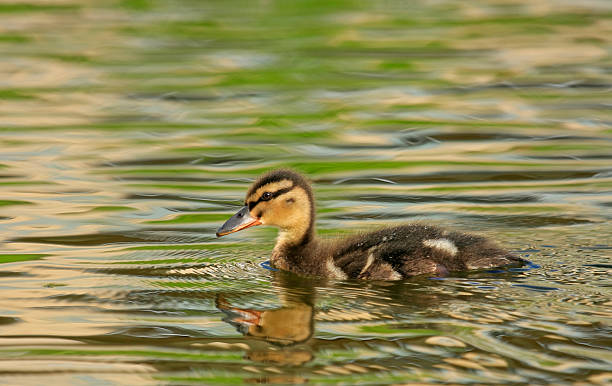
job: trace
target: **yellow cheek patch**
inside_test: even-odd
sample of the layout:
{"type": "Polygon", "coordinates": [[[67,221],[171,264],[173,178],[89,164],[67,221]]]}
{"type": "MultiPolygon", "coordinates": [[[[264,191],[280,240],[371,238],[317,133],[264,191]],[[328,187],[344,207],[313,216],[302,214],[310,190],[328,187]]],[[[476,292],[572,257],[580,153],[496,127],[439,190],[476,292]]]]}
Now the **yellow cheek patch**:
{"type": "Polygon", "coordinates": [[[277,226],[283,229],[295,232],[302,233],[310,226],[312,213],[311,214],[310,201],[307,194],[302,188],[298,186],[285,194],[281,195],[275,200],[259,202],[250,213],[255,218],[262,222],[263,224],[277,226]]]}

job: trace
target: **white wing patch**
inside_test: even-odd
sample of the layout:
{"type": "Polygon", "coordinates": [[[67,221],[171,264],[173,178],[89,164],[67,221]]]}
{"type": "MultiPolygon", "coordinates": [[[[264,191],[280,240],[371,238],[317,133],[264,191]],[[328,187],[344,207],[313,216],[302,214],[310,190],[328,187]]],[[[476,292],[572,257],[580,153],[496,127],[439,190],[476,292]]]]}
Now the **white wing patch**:
{"type": "Polygon", "coordinates": [[[458,253],[458,249],[452,241],[444,238],[439,239],[429,239],[423,241],[423,245],[427,247],[434,248],[444,251],[448,253],[452,256],[456,255],[458,253]]]}
{"type": "Polygon", "coordinates": [[[326,262],[326,267],[329,273],[330,273],[330,277],[341,280],[344,280],[348,278],[347,274],[334,264],[333,259],[329,258],[326,262]]]}
{"type": "Polygon", "coordinates": [[[373,253],[370,253],[368,256],[366,263],[362,269],[359,274],[360,275],[367,271],[367,269],[371,266],[374,261],[374,257],[373,253]]]}
{"type": "Polygon", "coordinates": [[[389,280],[402,280],[403,278],[403,276],[398,272],[394,270],[391,270],[391,273],[389,277],[389,280]]]}

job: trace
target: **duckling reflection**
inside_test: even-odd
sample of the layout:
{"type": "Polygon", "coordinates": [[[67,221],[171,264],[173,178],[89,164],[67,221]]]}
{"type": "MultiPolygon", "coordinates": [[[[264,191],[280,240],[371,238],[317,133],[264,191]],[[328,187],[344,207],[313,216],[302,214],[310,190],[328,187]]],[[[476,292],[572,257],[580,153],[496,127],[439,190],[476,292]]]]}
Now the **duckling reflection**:
{"type": "Polygon", "coordinates": [[[282,346],[290,345],[307,341],[312,336],[313,328],[313,307],[309,304],[290,301],[284,301],[282,307],[278,309],[265,310],[245,309],[234,307],[227,301],[223,295],[219,295],[216,300],[216,305],[218,309],[225,312],[228,316],[224,320],[236,327],[238,331],[247,336],[264,339],[269,342],[282,346]]]}
{"type": "Polygon", "coordinates": [[[216,299],[216,307],[227,315],[223,320],[234,326],[243,335],[267,342],[269,345],[263,347],[254,343],[246,356],[253,361],[295,366],[308,362],[313,359],[313,355],[307,344],[314,334],[314,305],[315,295],[314,282],[285,273],[276,272],[274,281],[280,288],[281,308],[259,310],[235,307],[220,293],[216,299]]]}
{"type": "MultiPolygon", "coordinates": [[[[478,290],[469,293],[464,280],[469,278],[480,279],[486,278],[497,279],[504,278],[511,280],[515,273],[482,273],[465,275],[454,284],[442,281],[423,279],[408,282],[394,281],[355,281],[335,282],[322,278],[307,278],[283,271],[273,272],[273,282],[279,290],[280,306],[268,309],[242,308],[234,305],[222,294],[216,295],[216,307],[226,315],[224,321],[232,325],[245,336],[246,358],[254,362],[269,364],[281,367],[298,367],[312,361],[318,352],[325,352],[329,350],[349,350],[345,345],[348,341],[341,339],[317,339],[315,332],[315,323],[323,323],[327,331],[359,330],[361,325],[395,325],[403,320],[413,328],[432,329],[430,322],[422,324],[405,316],[415,314],[435,318],[456,313],[458,305],[466,305],[466,294],[470,295],[468,301],[478,304],[495,304],[504,300],[491,297],[497,293],[478,290]],[[336,306],[315,308],[317,296],[328,299],[336,306]],[[318,295],[317,288],[334,289],[318,295]],[[461,288],[460,295],[451,290],[461,288]]],[[[350,350],[371,350],[367,339],[363,340],[350,340],[350,350]]],[[[295,378],[295,374],[284,374],[288,377],[278,383],[295,384],[308,380],[295,378]]],[[[377,337],[383,341],[398,342],[404,340],[410,342],[415,338],[410,336],[388,341],[385,336],[377,337]]],[[[353,363],[368,369],[369,362],[364,358],[353,363]]],[[[330,303],[324,299],[322,303],[330,303]]]]}

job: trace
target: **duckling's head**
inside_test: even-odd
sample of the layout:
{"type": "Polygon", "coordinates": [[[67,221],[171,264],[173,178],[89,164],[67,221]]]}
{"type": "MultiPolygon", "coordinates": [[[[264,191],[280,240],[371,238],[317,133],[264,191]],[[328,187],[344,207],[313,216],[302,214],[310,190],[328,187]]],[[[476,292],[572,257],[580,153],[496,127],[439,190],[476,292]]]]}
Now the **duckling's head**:
{"type": "Polygon", "coordinates": [[[238,212],[224,223],[215,234],[219,237],[257,225],[269,225],[279,227],[281,231],[281,236],[292,242],[297,242],[310,235],[312,231],[314,220],[314,201],[311,187],[307,180],[297,172],[285,169],[271,171],[260,176],[249,189],[246,195],[245,204],[238,212]]]}

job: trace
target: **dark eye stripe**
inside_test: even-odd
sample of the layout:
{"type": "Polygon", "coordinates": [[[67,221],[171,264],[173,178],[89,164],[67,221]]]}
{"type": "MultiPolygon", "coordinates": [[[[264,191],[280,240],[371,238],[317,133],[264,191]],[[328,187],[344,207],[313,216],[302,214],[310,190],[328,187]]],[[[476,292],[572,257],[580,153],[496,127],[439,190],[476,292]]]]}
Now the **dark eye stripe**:
{"type": "Polygon", "coordinates": [[[268,201],[292,190],[295,186],[291,186],[291,187],[280,189],[274,192],[270,192],[271,194],[270,198],[263,199],[263,195],[256,201],[250,202],[247,204],[249,208],[249,211],[253,210],[257,204],[258,204],[263,201],[268,201]]]}

